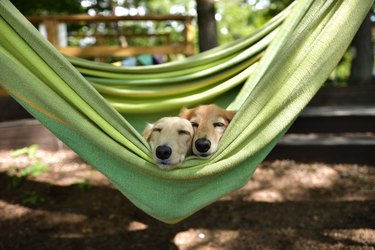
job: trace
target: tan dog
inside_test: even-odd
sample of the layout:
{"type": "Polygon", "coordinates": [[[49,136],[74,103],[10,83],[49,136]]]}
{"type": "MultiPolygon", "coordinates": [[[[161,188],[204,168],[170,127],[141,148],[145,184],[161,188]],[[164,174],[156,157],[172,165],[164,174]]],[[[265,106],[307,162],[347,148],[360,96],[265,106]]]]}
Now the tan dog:
{"type": "Polygon", "coordinates": [[[165,169],[171,169],[176,167],[184,161],[185,157],[191,153],[191,145],[194,132],[192,125],[188,120],[178,117],[164,117],[152,124],[148,124],[144,131],[143,135],[150,145],[155,163],[159,165],[160,168],[165,169]]]}
{"type": "Polygon", "coordinates": [[[208,105],[204,105],[191,109],[184,109],[180,112],[179,116],[186,119],[190,121],[194,129],[193,148],[192,150],[195,155],[202,158],[207,158],[211,156],[216,150],[219,142],[226,128],[235,115],[235,112],[226,110],[219,107],[213,104],[208,105]]]}

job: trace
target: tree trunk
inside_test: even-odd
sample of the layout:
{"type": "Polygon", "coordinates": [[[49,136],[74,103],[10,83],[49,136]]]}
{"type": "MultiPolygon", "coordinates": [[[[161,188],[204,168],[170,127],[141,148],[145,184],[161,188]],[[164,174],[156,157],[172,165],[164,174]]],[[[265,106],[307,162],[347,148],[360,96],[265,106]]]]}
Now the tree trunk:
{"type": "Polygon", "coordinates": [[[215,15],[216,11],[215,10],[214,0],[196,0],[197,6],[198,21],[199,35],[199,44],[200,52],[210,49],[218,45],[217,30],[215,15]]]}
{"type": "Polygon", "coordinates": [[[351,71],[349,79],[349,84],[354,85],[362,85],[369,84],[373,83],[373,68],[374,62],[373,51],[373,47],[371,33],[371,26],[370,13],[369,13],[355,36],[352,42],[353,55],[351,71]]]}

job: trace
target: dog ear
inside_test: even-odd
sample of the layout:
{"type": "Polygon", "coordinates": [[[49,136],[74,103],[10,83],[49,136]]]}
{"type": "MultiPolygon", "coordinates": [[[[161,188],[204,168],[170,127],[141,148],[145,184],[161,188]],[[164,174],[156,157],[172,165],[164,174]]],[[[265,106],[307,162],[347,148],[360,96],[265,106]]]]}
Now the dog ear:
{"type": "Polygon", "coordinates": [[[189,109],[185,107],[183,107],[180,112],[179,115],[179,117],[189,120],[191,117],[193,109],[189,109]]]}
{"type": "Polygon", "coordinates": [[[147,125],[143,132],[143,136],[148,142],[149,140],[150,139],[154,124],[147,124],[147,125]]]}
{"type": "Polygon", "coordinates": [[[236,113],[235,111],[227,111],[227,109],[224,113],[225,117],[228,121],[231,121],[232,120],[236,113]]]}

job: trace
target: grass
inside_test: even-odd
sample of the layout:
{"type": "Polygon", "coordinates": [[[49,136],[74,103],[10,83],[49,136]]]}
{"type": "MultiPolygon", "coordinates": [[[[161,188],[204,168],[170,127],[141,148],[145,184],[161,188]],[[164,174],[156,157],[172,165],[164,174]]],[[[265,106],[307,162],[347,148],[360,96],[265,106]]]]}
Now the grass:
{"type": "MultiPolygon", "coordinates": [[[[31,164],[23,168],[14,167],[8,172],[12,176],[9,185],[10,188],[17,188],[21,186],[28,177],[36,177],[40,175],[49,171],[49,165],[41,161],[37,157],[37,151],[40,145],[34,144],[33,145],[12,151],[11,156],[14,158],[20,157],[26,155],[31,164]]],[[[45,199],[37,194],[37,192],[33,190],[25,191],[21,203],[24,205],[32,205],[34,206],[45,201],[45,199]]]]}

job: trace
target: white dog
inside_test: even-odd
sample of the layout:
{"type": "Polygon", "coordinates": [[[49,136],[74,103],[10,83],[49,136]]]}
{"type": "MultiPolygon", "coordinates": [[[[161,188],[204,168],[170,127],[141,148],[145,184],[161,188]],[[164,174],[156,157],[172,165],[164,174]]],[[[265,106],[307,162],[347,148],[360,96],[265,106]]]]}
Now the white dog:
{"type": "Polygon", "coordinates": [[[143,133],[144,137],[150,145],[155,163],[162,169],[173,169],[182,163],[187,155],[191,154],[191,145],[194,134],[194,130],[191,124],[188,120],[178,117],[164,117],[152,124],[148,124],[143,133]]]}

